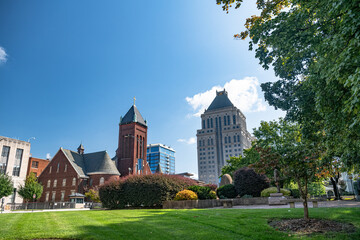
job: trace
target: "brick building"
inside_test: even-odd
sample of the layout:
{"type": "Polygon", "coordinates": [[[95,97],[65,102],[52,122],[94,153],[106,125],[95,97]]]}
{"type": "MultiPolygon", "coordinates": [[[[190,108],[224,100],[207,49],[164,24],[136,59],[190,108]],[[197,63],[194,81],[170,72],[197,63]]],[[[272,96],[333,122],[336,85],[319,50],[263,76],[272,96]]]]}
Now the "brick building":
{"type": "Polygon", "coordinates": [[[117,164],[121,176],[134,175],[144,175],[151,174],[151,170],[146,158],[147,158],[146,152],[147,150],[147,123],[141,115],[134,102],[133,106],[129,110],[125,115],[126,116],[120,118],[118,147],[116,151],[116,155],[114,158],[114,160],[117,164]]]}
{"type": "Polygon", "coordinates": [[[31,173],[35,173],[35,176],[38,177],[50,162],[50,160],[48,159],[42,159],[30,157],[29,160],[27,172],[27,176],[31,173]]]}
{"type": "Polygon", "coordinates": [[[119,179],[120,174],[115,165],[106,151],[102,151],[93,153],[84,153],[84,147],[80,145],[77,152],[61,148],[56,154],[41,174],[38,179],[44,188],[43,193],[40,199],[40,202],[58,202],[69,201],[69,195],[76,193],[84,194],[90,188],[101,185],[108,181],[119,179]]]}

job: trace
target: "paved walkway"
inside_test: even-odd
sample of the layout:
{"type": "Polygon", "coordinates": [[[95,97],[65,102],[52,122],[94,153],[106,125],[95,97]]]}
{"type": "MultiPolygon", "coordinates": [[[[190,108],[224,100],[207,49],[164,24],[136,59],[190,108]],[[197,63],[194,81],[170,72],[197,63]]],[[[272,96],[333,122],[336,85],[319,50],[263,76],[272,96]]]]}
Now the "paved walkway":
{"type": "MultiPolygon", "coordinates": [[[[341,200],[337,201],[328,201],[318,202],[318,207],[322,208],[333,207],[360,207],[360,202],[358,201],[344,201],[341,200]]],[[[273,206],[265,205],[241,205],[233,206],[234,209],[264,209],[283,208],[290,208],[289,204],[285,205],[271,205],[273,206]]],[[[296,202],[295,204],[295,208],[303,208],[303,203],[301,202],[296,202]]],[[[312,201],[308,203],[309,208],[313,208],[312,201]]],[[[218,208],[224,208],[222,207],[215,207],[218,208]]]]}
{"type": "Polygon", "coordinates": [[[16,211],[10,211],[8,210],[2,212],[4,213],[24,213],[41,212],[49,212],[66,211],[82,211],[91,210],[88,208],[81,208],[83,209],[77,208],[69,208],[65,209],[51,209],[37,210],[31,211],[33,210],[20,211],[22,210],[16,211]]]}

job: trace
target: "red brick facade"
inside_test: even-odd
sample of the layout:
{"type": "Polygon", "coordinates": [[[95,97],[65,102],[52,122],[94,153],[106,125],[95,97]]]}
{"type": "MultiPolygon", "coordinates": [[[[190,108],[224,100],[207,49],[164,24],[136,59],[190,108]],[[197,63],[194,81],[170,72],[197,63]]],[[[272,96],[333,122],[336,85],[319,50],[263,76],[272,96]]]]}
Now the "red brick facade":
{"type": "Polygon", "coordinates": [[[135,175],[139,174],[144,175],[151,174],[150,168],[146,160],[147,134],[147,127],[137,123],[133,122],[128,124],[119,124],[119,135],[118,148],[116,152],[118,161],[118,169],[122,177],[129,175],[135,175]],[[142,166],[138,167],[141,162],[142,166]]]}
{"type": "Polygon", "coordinates": [[[36,177],[40,176],[40,175],[45,168],[50,162],[50,160],[44,159],[42,159],[30,157],[29,160],[27,173],[27,177],[31,172],[34,173],[35,173],[36,177]]]}
{"type": "Polygon", "coordinates": [[[115,179],[119,179],[119,175],[96,174],[88,176],[80,176],[76,170],[73,167],[65,155],[62,150],[59,150],[52,160],[47,166],[39,177],[39,181],[43,186],[43,193],[39,201],[42,202],[68,202],[69,198],[68,196],[74,193],[80,193],[84,194],[87,190],[94,187],[99,186],[100,182],[100,178],[103,177],[105,182],[110,181],[115,179]]]}

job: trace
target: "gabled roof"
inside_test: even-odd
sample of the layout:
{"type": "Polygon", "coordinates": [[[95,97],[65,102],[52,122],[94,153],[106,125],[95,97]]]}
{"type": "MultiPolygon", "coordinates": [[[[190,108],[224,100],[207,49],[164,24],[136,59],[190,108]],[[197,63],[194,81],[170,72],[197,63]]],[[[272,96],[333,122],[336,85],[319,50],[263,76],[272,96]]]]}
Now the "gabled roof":
{"type": "Polygon", "coordinates": [[[69,150],[61,148],[67,158],[73,167],[80,177],[87,177],[87,175],[96,174],[101,174],[120,175],[120,174],[115,165],[106,151],[102,151],[93,153],[82,154],[69,150]]]}
{"type": "Polygon", "coordinates": [[[121,120],[120,124],[123,125],[123,124],[127,124],[135,122],[141,124],[145,126],[147,126],[147,124],[146,122],[141,115],[139,111],[135,105],[132,105],[132,106],[121,120]]]}
{"type": "Polygon", "coordinates": [[[216,96],[215,98],[207,109],[206,111],[209,111],[223,108],[228,107],[234,107],[234,106],[228,97],[228,95],[224,88],[224,90],[219,92],[216,91],[216,96]]]}

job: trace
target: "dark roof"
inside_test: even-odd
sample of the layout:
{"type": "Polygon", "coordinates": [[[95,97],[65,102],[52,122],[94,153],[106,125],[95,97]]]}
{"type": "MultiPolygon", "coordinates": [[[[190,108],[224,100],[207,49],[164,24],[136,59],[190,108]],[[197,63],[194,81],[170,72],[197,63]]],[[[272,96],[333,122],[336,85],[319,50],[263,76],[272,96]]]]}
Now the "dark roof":
{"type": "Polygon", "coordinates": [[[121,120],[120,124],[123,125],[123,124],[127,124],[135,122],[141,124],[145,126],[147,126],[147,124],[146,122],[141,115],[139,111],[135,105],[133,105],[121,120]]]}
{"type": "Polygon", "coordinates": [[[224,88],[224,90],[219,92],[216,91],[216,96],[215,98],[207,109],[206,111],[214,110],[227,107],[232,107],[234,106],[228,97],[228,95],[224,88]]]}
{"type": "Polygon", "coordinates": [[[96,174],[101,174],[120,175],[120,174],[115,165],[106,151],[97,152],[93,153],[82,154],[69,150],[61,148],[64,153],[74,168],[81,177],[87,177],[87,175],[96,174]]]}

